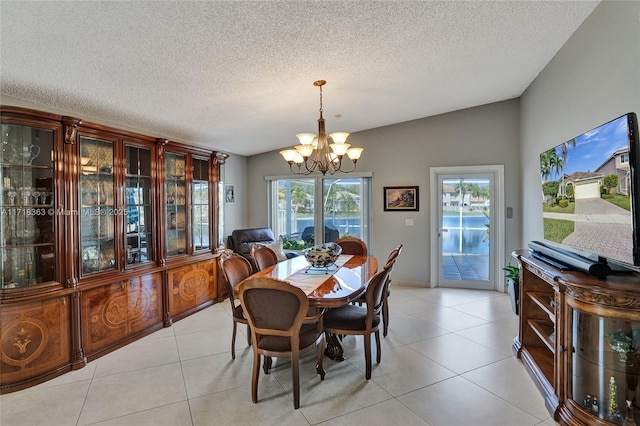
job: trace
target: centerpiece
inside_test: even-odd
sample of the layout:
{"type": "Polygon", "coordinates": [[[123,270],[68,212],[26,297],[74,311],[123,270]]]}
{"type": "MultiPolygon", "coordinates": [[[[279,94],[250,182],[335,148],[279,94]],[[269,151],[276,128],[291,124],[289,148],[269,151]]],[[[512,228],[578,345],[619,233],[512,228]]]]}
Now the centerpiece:
{"type": "Polygon", "coordinates": [[[329,268],[335,264],[335,262],[341,254],[342,250],[341,246],[332,242],[314,246],[303,250],[303,253],[307,261],[310,265],[310,268],[306,272],[311,268],[324,268],[326,273],[328,273],[329,268]]]}

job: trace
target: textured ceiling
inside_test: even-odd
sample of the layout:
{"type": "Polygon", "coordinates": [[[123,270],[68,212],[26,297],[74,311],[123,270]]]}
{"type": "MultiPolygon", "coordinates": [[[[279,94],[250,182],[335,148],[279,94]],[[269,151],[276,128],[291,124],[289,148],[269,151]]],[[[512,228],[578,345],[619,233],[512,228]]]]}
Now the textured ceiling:
{"type": "Polygon", "coordinates": [[[518,97],[597,5],[598,1],[365,1],[205,1],[45,2],[1,0],[0,5],[0,90],[5,95],[46,106],[84,119],[127,126],[149,134],[247,156],[296,144],[295,132],[316,132],[320,93],[313,83],[317,79],[328,80],[323,93],[327,130],[353,132],[518,97]]]}

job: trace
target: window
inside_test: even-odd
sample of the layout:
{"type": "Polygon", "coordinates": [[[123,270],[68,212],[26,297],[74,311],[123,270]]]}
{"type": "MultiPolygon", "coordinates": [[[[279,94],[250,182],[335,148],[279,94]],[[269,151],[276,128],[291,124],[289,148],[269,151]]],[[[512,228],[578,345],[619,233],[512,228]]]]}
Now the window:
{"type": "Polygon", "coordinates": [[[624,153],[620,155],[620,164],[628,164],[629,162],[629,155],[628,153],[624,153]]]}
{"type": "Polygon", "coordinates": [[[320,243],[334,241],[341,237],[350,236],[361,238],[369,245],[369,193],[370,177],[328,178],[319,177],[315,178],[282,178],[269,178],[270,225],[275,234],[283,240],[283,248],[298,250],[320,243]],[[323,224],[322,228],[315,225],[323,224]]]}

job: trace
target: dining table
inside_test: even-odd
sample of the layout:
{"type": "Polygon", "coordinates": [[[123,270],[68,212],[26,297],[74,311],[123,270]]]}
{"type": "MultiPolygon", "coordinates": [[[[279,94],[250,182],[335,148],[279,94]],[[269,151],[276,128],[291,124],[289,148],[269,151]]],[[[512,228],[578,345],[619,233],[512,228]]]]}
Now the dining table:
{"type": "MultiPolygon", "coordinates": [[[[377,259],[370,255],[355,255],[341,254],[335,262],[327,267],[317,268],[311,266],[304,256],[297,256],[278,263],[255,273],[248,278],[266,276],[289,282],[291,284],[302,289],[307,296],[310,307],[329,309],[344,306],[355,300],[365,291],[367,282],[377,272],[378,266],[377,259]]],[[[325,355],[336,362],[344,360],[343,349],[339,338],[331,333],[327,333],[325,355]]],[[[233,290],[237,294],[241,282],[233,290]]]]}

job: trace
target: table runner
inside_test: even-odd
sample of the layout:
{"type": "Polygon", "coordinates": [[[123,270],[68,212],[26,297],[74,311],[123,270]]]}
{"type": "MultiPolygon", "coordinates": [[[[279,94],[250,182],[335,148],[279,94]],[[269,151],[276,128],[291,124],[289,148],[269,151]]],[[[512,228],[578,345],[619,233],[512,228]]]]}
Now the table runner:
{"type": "Polygon", "coordinates": [[[331,266],[327,272],[324,268],[311,268],[310,270],[308,265],[287,277],[286,280],[287,281],[303,290],[307,296],[311,293],[326,280],[337,272],[353,255],[340,255],[334,264],[335,266],[331,266]]]}

